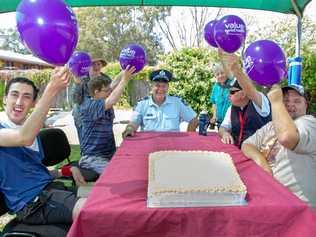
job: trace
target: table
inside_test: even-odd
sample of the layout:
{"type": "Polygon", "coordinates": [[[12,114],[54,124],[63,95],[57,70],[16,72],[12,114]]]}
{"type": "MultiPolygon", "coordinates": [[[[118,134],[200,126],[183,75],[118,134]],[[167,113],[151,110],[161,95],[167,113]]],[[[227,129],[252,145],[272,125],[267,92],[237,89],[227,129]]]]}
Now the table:
{"type": "Polygon", "coordinates": [[[316,213],[282,185],[275,180],[252,161],[243,156],[240,150],[234,146],[221,143],[216,133],[210,133],[206,136],[200,136],[196,133],[191,132],[185,133],[156,133],[144,132],[138,133],[135,137],[125,139],[121,146],[117,151],[109,165],[96,183],[83,209],[78,217],[74,222],[68,234],[69,237],[94,236],[118,237],[122,236],[153,237],[159,236],[178,237],[190,236],[194,237],[219,236],[316,236],[316,213]],[[160,150],[196,150],[223,151],[230,154],[243,181],[247,187],[247,197],[248,205],[244,206],[224,207],[178,208],[147,208],[146,200],[147,196],[148,154],[160,150]]]}

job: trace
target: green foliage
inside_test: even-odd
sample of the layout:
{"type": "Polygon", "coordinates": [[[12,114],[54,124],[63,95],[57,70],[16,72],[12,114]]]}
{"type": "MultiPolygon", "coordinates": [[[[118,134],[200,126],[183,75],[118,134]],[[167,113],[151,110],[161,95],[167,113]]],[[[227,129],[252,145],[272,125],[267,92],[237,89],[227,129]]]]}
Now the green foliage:
{"type": "MultiPolygon", "coordinates": [[[[316,112],[316,95],[314,91],[316,91],[316,53],[315,49],[316,37],[316,25],[315,21],[312,21],[308,16],[304,16],[302,23],[301,57],[303,58],[302,83],[306,90],[312,94],[312,98],[311,102],[312,104],[310,108],[311,112],[316,112]]],[[[273,40],[280,45],[283,49],[287,57],[291,57],[295,55],[296,27],[296,18],[290,17],[290,16],[279,22],[275,22],[271,25],[267,26],[262,26],[255,31],[249,32],[247,39],[249,43],[259,39],[269,39],[273,40]]],[[[285,80],[281,83],[283,85],[287,84],[285,80]]]]}
{"type": "Polygon", "coordinates": [[[179,51],[174,52],[161,58],[166,69],[172,71],[175,80],[169,84],[170,88],[169,90],[170,94],[174,94],[182,97],[185,101],[189,103],[192,108],[197,112],[204,110],[211,111],[211,105],[209,101],[209,95],[211,91],[213,74],[210,69],[210,65],[216,61],[216,51],[212,51],[206,48],[184,48],[179,51]]]}
{"type": "MultiPolygon", "coordinates": [[[[80,155],[80,145],[70,145],[71,147],[71,153],[69,157],[70,162],[80,161],[79,160],[81,156],[80,155]]],[[[65,160],[55,166],[55,169],[59,169],[64,165],[68,164],[68,162],[69,161],[65,160]]]]}
{"type": "Polygon", "coordinates": [[[302,56],[303,58],[303,63],[302,80],[302,84],[303,84],[305,88],[311,96],[310,100],[310,104],[309,111],[313,113],[316,113],[316,66],[315,68],[316,62],[316,52],[310,51],[305,51],[302,56]]]}
{"type": "Polygon", "coordinates": [[[166,17],[164,13],[170,9],[169,7],[158,7],[160,8],[150,7],[146,8],[140,7],[99,7],[95,8],[79,8],[76,12],[80,27],[80,35],[77,49],[90,52],[93,56],[102,57],[109,61],[116,61],[119,56],[121,49],[129,43],[140,43],[146,50],[149,62],[150,65],[156,63],[158,53],[162,52],[161,37],[155,33],[154,27],[156,19],[166,17]]]}
{"type": "MultiPolygon", "coordinates": [[[[133,106],[133,102],[131,98],[131,96],[133,88],[132,81],[137,80],[147,80],[151,71],[152,71],[152,67],[150,67],[146,66],[143,70],[138,73],[137,74],[129,83],[125,90],[124,90],[123,94],[120,99],[120,100],[116,106],[116,107],[127,108],[133,106]]],[[[114,80],[117,75],[121,72],[121,68],[119,64],[120,63],[109,63],[103,70],[103,72],[109,76],[114,80]]]]}
{"type": "Polygon", "coordinates": [[[3,99],[5,87],[5,84],[3,80],[0,80],[0,111],[4,110],[3,109],[3,99]]]}

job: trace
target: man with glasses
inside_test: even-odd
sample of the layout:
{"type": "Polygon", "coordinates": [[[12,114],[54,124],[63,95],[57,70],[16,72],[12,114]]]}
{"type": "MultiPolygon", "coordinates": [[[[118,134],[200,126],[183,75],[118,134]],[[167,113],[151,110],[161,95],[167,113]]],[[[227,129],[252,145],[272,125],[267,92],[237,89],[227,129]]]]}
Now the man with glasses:
{"type": "Polygon", "coordinates": [[[113,128],[114,113],[113,106],[119,101],[120,97],[135,71],[135,67],[128,67],[121,73],[121,79],[115,89],[112,89],[111,84],[111,80],[104,79],[103,76],[99,76],[89,81],[88,86],[90,97],[85,97],[80,107],[80,118],[82,122],[81,158],[79,162],[79,168],[75,166],[71,168],[72,173],[77,185],[83,185],[87,183],[83,174],[88,170],[90,177],[94,175],[90,172],[93,172],[96,178],[101,174],[112,157],[116,150],[116,146],[114,137],[113,128]]]}
{"type": "Polygon", "coordinates": [[[271,120],[270,106],[268,98],[262,93],[258,91],[243,71],[239,63],[239,58],[235,55],[222,53],[221,57],[223,61],[231,71],[236,78],[236,79],[231,82],[230,87],[230,93],[229,97],[231,101],[232,105],[227,111],[224,119],[219,129],[219,134],[223,143],[230,144],[234,144],[240,148],[243,141],[253,134],[258,129],[271,120]]]}
{"type": "Polygon", "coordinates": [[[142,131],[180,131],[180,122],[185,121],[189,123],[186,131],[195,131],[198,124],[197,115],[190,106],[185,103],[182,99],[176,96],[172,96],[168,95],[169,82],[172,78],[171,72],[164,70],[155,70],[150,75],[150,79],[152,82],[152,95],[144,97],[143,99],[139,101],[134,109],[131,120],[122,135],[124,137],[129,136],[133,136],[140,125],[142,131]]]}
{"type": "Polygon", "coordinates": [[[252,159],[267,172],[287,187],[302,200],[308,202],[312,207],[316,208],[316,187],[315,183],[316,171],[316,119],[311,115],[307,115],[307,112],[309,99],[302,86],[293,84],[286,86],[281,89],[278,85],[273,86],[268,96],[271,103],[272,117],[272,121],[261,128],[253,135],[243,142],[242,150],[246,156],[252,159]]]}

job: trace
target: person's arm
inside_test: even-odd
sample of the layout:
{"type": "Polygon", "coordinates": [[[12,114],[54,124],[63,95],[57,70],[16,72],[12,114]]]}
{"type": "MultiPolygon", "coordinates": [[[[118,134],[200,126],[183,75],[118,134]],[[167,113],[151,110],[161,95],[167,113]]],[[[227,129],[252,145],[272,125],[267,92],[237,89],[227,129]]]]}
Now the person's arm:
{"type": "Polygon", "coordinates": [[[259,151],[255,145],[248,143],[243,142],[241,149],[245,156],[253,160],[254,160],[254,162],[264,169],[264,170],[270,174],[272,174],[272,170],[269,164],[263,154],[259,151]]]}
{"type": "Polygon", "coordinates": [[[262,98],[250,79],[248,77],[243,71],[240,64],[239,59],[235,54],[230,54],[219,51],[220,56],[223,62],[231,71],[235,77],[238,81],[239,84],[249,99],[253,101],[257,106],[261,108],[262,104],[262,98]]]}
{"type": "Polygon", "coordinates": [[[296,126],[293,120],[290,116],[283,102],[283,95],[280,86],[274,85],[268,94],[268,97],[270,101],[271,105],[272,116],[272,120],[279,143],[288,149],[293,150],[299,142],[299,134],[296,126]]]}
{"type": "Polygon", "coordinates": [[[123,139],[124,138],[128,136],[134,136],[139,126],[139,125],[136,124],[132,122],[130,122],[126,127],[122,134],[123,139]]]}
{"type": "Polygon", "coordinates": [[[228,130],[228,129],[221,126],[219,129],[218,133],[221,138],[221,141],[225,144],[234,144],[234,140],[231,134],[230,130],[228,130]]]}
{"type": "Polygon", "coordinates": [[[193,118],[189,123],[187,129],[188,132],[195,132],[199,122],[197,117],[193,118]]]}
{"type": "Polygon", "coordinates": [[[231,134],[231,107],[229,107],[226,113],[223,121],[219,129],[218,133],[220,137],[222,142],[226,144],[234,144],[234,140],[231,134]]]}
{"type": "Polygon", "coordinates": [[[42,96],[36,105],[33,112],[27,119],[21,127],[17,129],[13,129],[7,128],[0,129],[0,146],[8,147],[17,146],[28,146],[33,143],[35,138],[39,132],[43,125],[50,107],[58,92],[67,87],[69,83],[70,76],[68,69],[64,68],[57,68],[53,73],[51,80],[46,87],[44,92],[42,96]]]}
{"type": "Polygon", "coordinates": [[[124,71],[122,78],[119,83],[116,87],[111,93],[109,97],[106,99],[105,100],[105,110],[107,110],[113,107],[113,105],[117,103],[119,101],[120,97],[123,92],[125,87],[128,83],[136,69],[133,65],[133,67],[127,66],[127,67],[124,71]]]}
{"type": "Polygon", "coordinates": [[[77,186],[87,185],[85,184],[87,184],[82,174],[81,173],[79,168],[75,166],[73,166],[70,168],[72,175],[73,179],[74,179],[77,186]]]}
{"type": "Polygon", "coordinates": [[[115,78],[111,83],[110,87],[111,87],[112,90],[114,90],[120,82],[121,81],[123,77],[124,71],[121,71],[115,78]]]}
{"type": "Polygon", "coordinates": [[[211,125],[212,124],[215,124],[216,122],[216,110],[217,108],[215,104],[213,104],[212,107],[212,116],[210,120],[211,125]]]}

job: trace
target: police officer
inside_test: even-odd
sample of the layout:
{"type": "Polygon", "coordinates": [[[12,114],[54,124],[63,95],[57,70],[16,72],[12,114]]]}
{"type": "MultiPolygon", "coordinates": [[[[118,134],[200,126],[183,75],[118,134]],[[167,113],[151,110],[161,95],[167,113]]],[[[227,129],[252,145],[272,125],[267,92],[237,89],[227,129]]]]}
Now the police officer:
{"type": "Polygon", "coordinates": [[[164,70],[155,70],[150,75],[150,79],[152,82],[152,95],[144,97],[143,99],[139,101],[134,109],[131,120],[122,135],[124,137],[133,135],[140,125],[142,131],[180,131],[180,122],[185,121],[189,123],[186,131],[195,131],[198,124],[197,115],[190,106],[185,103],[182,99],[176,96],[171,96],[167,94],[168,92],[169,83],[172,78],[171,72],[164,70]]]}

